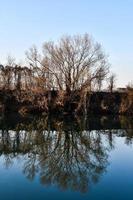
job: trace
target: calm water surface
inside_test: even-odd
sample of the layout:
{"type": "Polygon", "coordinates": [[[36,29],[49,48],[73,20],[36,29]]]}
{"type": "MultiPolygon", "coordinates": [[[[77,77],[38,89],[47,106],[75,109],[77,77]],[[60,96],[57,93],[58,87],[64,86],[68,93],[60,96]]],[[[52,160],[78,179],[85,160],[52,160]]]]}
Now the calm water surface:
{"type": "Polygon", "coordinates": [[[23,118],[15,115],[5,117],[1,115],[0,122],[0,200],[53,200],[73,199],[82,200],[133,200],[133,119],[124,117],[91,117],[87,119],[74,119],[67,117],[63,119],[42,117],[35,117],[31,116],[23,118]]]}

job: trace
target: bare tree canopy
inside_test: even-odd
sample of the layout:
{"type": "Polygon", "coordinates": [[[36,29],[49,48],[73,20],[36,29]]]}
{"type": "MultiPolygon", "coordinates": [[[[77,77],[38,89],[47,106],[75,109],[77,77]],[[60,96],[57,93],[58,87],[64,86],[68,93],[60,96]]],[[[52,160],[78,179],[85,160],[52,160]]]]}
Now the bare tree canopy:
{"type": "MultiPolygon", "coordinates": [[[[41,57],[35,47],[31,48],[27,53],[27,57],[29,61],[30,65],[37,69],[43,71],[43,77],[45,73],[45,78],[46,78],[51,87],[55,87],[59,90],[71,91],[76,90],[80,90],[85,88],[90,91],[92,84],[97,81],[101,84],[107,75],[109,71],[109,67],[107,57],[104,53],[100,44],[94,41],[88,34],[84,34],[83,36],[79,35],[71,36],[65,36],[60,39],[57,43],[51,42],[45,42],[43,46],[43,53],[41,57]]],[[[45,83],[46,85],[46,80],[45,83]]]]}
{"type": "Polygon", "coordinates": [[[61,88],[68,91],[80,89],[84,87],[89,89],[91,86],[91,82],[95,79],[97,79],[102,78],[106,76],[108,70],[107,63],[105,59],[105,55],[103,53],[101,49],[101,47],[98,43],[94,43],[92,39],[88,36],[90,35],[85,34],[84,36],[79,36],[79,35],[71,37],[72,36],[66,36],[62,38],[61,39],[57,45],[53,43],[48,43],[44,44],[43,48],[45,53],[46,53],[46,58],[48,61],[50,70],[55,74],[59,76],[55,77],[57,82],[61,88]]]}

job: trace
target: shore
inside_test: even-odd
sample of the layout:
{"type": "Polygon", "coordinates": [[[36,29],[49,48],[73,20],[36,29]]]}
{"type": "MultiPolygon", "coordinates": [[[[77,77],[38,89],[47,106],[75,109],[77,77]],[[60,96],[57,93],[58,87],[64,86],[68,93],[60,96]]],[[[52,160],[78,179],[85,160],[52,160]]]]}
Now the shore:
{"type": "Polygon", "coordinates": [[[55,91],[47,91],[43,93],[34,93],[30,91],[19,91],[19,92],[15,90],[0,90],[0,111],[4,113],[5,112],[17,112],[23,114],[30,113],[34,113],[39,114],[37,113],[54,114],[63,114],[61,115],[70,114],[81,114],[79,115],[88,114],[86,115],[93,114],[111,114],[127,115],[132,116],[133,114],[133,92],[127,92],[123,93],[115,92],[109,93],[111,92],[95,92],[87,93],[85,100],[80,94],[73,92],[72,91],[69,95],[64,93],[63,95],[59,93],[61,92],[55,91]]]}

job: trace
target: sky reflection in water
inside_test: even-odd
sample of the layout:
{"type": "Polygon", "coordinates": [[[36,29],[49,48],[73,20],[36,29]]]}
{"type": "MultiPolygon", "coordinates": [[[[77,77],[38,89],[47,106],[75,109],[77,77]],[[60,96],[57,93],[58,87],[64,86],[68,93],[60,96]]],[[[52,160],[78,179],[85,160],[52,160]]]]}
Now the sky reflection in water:
{"type": "Polygon", "coordinates": [[[38,200],[45,199],[80,199],[109,199],[119,199],[128,200],[132,199],[133,193],[133,147],[132,143],[133,139],[133,120],[125,117],[92,117],[85,120],[83,119],[59,119],[55,118],[49,119],[45,117],[27,118],[20,118],[16,117],[1,118],[0,127],[0,200],[14,199],[28,199],[38,200]]]}

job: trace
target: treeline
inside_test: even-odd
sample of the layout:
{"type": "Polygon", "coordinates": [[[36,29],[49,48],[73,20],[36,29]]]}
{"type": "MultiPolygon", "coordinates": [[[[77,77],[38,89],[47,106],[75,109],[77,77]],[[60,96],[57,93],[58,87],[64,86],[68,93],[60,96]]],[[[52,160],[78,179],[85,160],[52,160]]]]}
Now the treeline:
{"type": "Polygon", "coordinates": [[[87,105],[89,100],[88,96],[89,96],[95,91],[101,91],[105,85],[107,90],[112,93],[115,85],[116,76],[112,73],[110,73],[108,60],[100,44],[96,42],[87,34],[84,35],[67,36],[62,37],[57,43],[51,42],[53,41],[43,43],[42,51],[40,54],[35,45],[26,52],[27,64],[26,66],[20,66],[15,63],[15,60],[8,56],[7,66],[0,65],[0,86],[1,90],[7,94],[7,90],[17,102],[28,102],[32,104],[41,110],[49,111],[54,103],[56,108],[60,107],[61,108],[68,107],[70,111],[78,112],[82,110],[86,115],[87,111],[87,105]],[[56,91],[54,96],[52,91],[56,91]]]}
{"type": "Polygon", "coordinates": [[[70,92],[76,90],[91,90],[97,87],[100,91],[103,82],[107,76],[109,72],[109,65],[107,60],[107,56],[103,52],[101,45],[93,41],[91,37],[87,34],[82,36],[78,35],[72,37],[70,36],[66,36],[61,38],[58,43],[50,42],[46,42],[43,46],[42,53],[40,54],[35,46],[31,47],[26,53],[27,61],[27,67],[18,66],[13,58],[9,57],[6,66],[1,65],[0,69],[1,83],[1,87],[9,89],[26,89],[47,90],[57,90],[70,92]]]}

